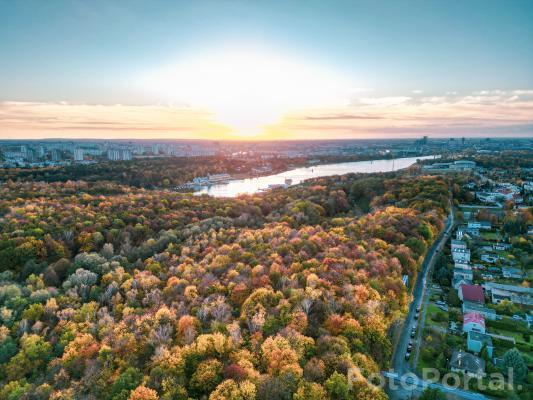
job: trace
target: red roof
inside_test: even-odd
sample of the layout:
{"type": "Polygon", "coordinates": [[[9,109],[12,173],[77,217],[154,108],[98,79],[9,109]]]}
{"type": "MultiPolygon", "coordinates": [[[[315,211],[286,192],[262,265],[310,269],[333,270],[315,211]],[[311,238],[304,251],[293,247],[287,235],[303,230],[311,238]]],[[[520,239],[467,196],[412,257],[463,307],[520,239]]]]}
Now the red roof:
{"type": "Polygon", "coordinates": [[[484,304],[485,300],[483,289],[480,285],[475,285],[463,284],[462,286],[461,284],[462,298],[463,301],[469,301],[476,302],[484,304]]]}
{"type": "Polygon", "coordinates": [[[468,313],[464,314],[463,325],[465,325],[469,323],[475,323],[479,325],[484,328],[485,328],[485,320],[482,314],[475,312],[466,312],[468,313]]]}

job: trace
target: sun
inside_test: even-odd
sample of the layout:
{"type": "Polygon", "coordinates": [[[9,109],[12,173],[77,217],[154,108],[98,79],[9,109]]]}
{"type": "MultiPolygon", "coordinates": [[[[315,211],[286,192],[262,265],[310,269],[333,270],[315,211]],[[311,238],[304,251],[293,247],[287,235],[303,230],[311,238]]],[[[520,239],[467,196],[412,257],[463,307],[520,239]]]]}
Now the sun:
{"type": "Polygon", "coordinates": [[[298,60],[275,52],[250,48],[233,48],[207,52],[192,57],[148,73],[142,80],[144,87],[166,101],[180,102],[213,113],[215,121],[230,128],[233,134],[243,137],[254,137],[264,132],[265,127],[279,121],[285,114],[302,109],[344,105],[348,102],[351,83],[339,74],[320,66],[298,60]]]}

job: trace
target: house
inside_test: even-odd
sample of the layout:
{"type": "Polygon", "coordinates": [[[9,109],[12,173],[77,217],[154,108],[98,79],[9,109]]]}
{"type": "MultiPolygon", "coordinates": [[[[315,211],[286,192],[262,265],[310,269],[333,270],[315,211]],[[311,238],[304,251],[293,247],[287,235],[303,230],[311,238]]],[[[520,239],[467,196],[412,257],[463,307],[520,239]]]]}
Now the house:
{"type": "Polygon", "coordinates": [[[450,367],[453,372],[463,373],[472,376],[482,378],[485,374],[485,361],[482,359],[473,355],[462,350],[455,350],[452,354],[450,362],[450,367]]]}
{"type": "Polygon", "coordinates": [[[469,249],[455,248],[457,249],[452,249],[452,257],[454,262],[463,262],[461,263],[469,262],[471,254],[469,249]]]}
{"type": "Polygon", "coordinates": [[[523,272],[520,269],[516,268],[507,267],[503,267],[502,270],[502,275],[504,278],[513,279],[522,279],[524,276],[523,272]]]}
{"type": "Polygon", "coordinates": [[[471,285],[472,283],[472,281],[464,278],[465,277],[459,276],[452,278],[452,287],[455,289],[459,291],[460,288],[462,284],[471,285]]]}
{"type": "Polygon", "coordinates": [[[499,243],[494,243],[492,247],[495,251],[496,250],[502,251],[509,250],[513,247],[512,246],[510,243],[498,242],[499,243]]]}
{"type": "Polygon", "coordinates": [[[475,197],[482,202],[487,203],[496,203],[500,200],[500,196],[498,193],[486,192],[479,191],[475,192],[475,197]]]}
{"type": "Polygon", "coordinates": [[[478,303],[481,304],[485,304],[485,299],[483,289],[483,287],[478,285],[473,285],[463,284],[460,288],[458,295],[462,302],[467,301],[478,303]]]}
{"type": "Polygon", "coordinates": [[[493,353],[493,345],[491,336],[486,334],[474,331],[470,331],[467,335],[467,349],[475,354],[479,354],[484,346],[486,347],[488,356],[492,359],[493,353]]]}
{"type": "Polygon", "coordinates": [[[463,332],[467,332],[474,331],[478,332],[485,333],[485,320],[483,315],[479,313],[475,312],[467,312],[463,318],[463,332]]]}
{"type": "Polygon", "coordinates": [[[457,227],[456,235],[457,239],[461,240],[465,235],[469,236],[470,237],[477,237],[480,235],[479,230],[478,228],[469,228],[466,226],[462,226],[458,228],[457,227]]]}
{"type": "Polygon", "coordinates": [[[495,264],[498,259],[498,257],[485,253],[480,255],[480,259],[485,262],[488,263],[493,264],[494,262],[495,264]]]}
{"type": "Polygon", "coordinates": [[[487,221],[469,221],[467,225],[468,228],[485,230],[489,230],[493,227],[491,227],[491,223],[487,221]]]}
{"type": "Polygon", "coordinates": [[[485,281],[493,281],[495,278],[494,274],[490,273],[484,273],[486,274],[481,274],[481,278],[485,281]]]}
{"type": "Polygon", "coordinates": [[[462,249],[466,250],[467,249],[467,245],[464,241],[456,239],[452,239],[451,242],[451,248],[452,252],[456,249],[462,249]]]}
{"type": "Polygon", "coordinates": [[[478,303],[468,301],[464,301],[462,305],[462,310],[463,314],[465,314],[469,312],[476,312],[482,315],[483,315],[486,320],[496,320],[497,315],[495,310],[484,306],[478,303]]]}
{"type": "Polygon", "coordinates": [[[533,315],[529,314],[526,314],[525,319],[526,322],[529,329],[531,329],[533,326],[533,315]]]}
{"type": "Polygon", "coordinates": [[[504,300],[507,300],[517,304],[533,306],[533,288],[528,288],[520,286],[511,285],[492,282],[483,283],[483,286],[487,292],[491,297],[492,304],[498,304],[504,300]]]}
{"type": "Polygon", "coordinates": [[[458,268],[454,268],[453,275],[454,278],[459,277],[461,277],[467,280],[472,281],[473,279],[473,271],[470,269],[458,268]]]}
{"type": "Polygon", "coordinates": [[[472,266],[469,263],[458,262],[454,263],[454,265],[455,268],[468,269],[472,270],[472,266]]]}

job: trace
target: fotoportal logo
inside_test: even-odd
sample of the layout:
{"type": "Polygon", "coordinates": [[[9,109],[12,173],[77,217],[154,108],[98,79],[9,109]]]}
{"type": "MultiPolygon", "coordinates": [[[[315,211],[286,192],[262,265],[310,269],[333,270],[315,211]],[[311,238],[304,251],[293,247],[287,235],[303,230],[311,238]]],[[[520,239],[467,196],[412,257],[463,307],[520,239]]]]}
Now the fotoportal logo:
{"type": "Polygon", "coordinates": [[[428,387],[439,388],[443,390],[452,392],[455,390],[471,391],[472,383],[480,391],[489,390],[494,391],[506,389],[514,389],[521,390],[523,386],[519,384],[515,386],[513,368],[508,368],[506,376],[500,372],[476,375],[462,372],[452,371],[442,374],[437,368],[423,368],[421,377],[411,372],[400,375],[393,370],[370,374],[367,378],[364,378],[361,370],[357,367],[353,367],[348,370],[347,377],[350,388],[364,379],[370,385],[380,389],[393,391],[400,389],[410,391],[418,389],[422,390],[428,387]]]}

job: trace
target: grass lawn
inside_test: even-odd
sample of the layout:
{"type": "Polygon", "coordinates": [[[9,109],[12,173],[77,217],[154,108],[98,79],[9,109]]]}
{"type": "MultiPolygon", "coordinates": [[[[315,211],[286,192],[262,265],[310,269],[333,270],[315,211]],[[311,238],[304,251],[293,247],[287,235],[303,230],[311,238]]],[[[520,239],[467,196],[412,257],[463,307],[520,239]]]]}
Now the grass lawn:
{"type": "Polygon", "coordinates": [[[492,231],[488,232],[483,232],[481,235],[483,239],[491,241],[495,241],[502,240],[502,236],[499,232],[495,232],[492,231]]]}
{"type": "Polygon", "coordinates": [[[448,324],[449,316],[447,312],[445,312],[438,308],[438,306],[432,303],[431,303],[427,305],[426,314],[426,321],[425,319],[426,326],[438,326],[443,328],[447,328],[448,324]],[[440,313],[444,315],[443,321],[439,322],[433,320],[433,317],[438,313],[440,313]]]}
{"type": "MultiPolygon", "coordinates": [[[[522,334],[518,332],[510,331],[501,329],[489,328],[489,333],[497,334],[499,335],[511,337],[515,339],[517,343],[519,342],[526,343],[522,334]]],[[[531,339],[530,337],[530,342],[528,343],[531,343],[531,339]]]]}

